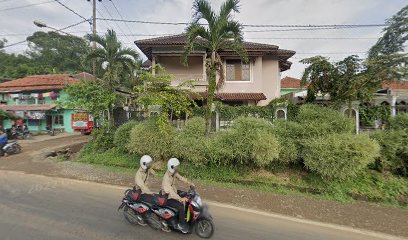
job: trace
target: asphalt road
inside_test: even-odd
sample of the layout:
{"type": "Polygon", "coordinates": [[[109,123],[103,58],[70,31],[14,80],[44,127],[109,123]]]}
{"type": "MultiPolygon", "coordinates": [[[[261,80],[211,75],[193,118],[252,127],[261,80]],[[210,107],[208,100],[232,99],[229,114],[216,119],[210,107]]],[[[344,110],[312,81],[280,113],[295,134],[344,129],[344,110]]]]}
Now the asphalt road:
{"type": "MultiPolygon", "coordinates": [[[[123,216],[122,212],[116,212],[123,193],[123,188],[113,186],[67,179],[55,178],[5,171],[0,171],[0,238],[4,240],[27,239],[87,239],[122,239],[200,239],[194,235],[182,235],[178,233],[166,233],[159,231],[155,231],[147,227],[134,226],[127,223],[123,216]]],[[[283,218],[224,206],[216,204],[210,204],[210,211],[214,218],[216,229],[213,239],[282,239],[295,240],[300,239],[309,240],[328,239],[333,240],[346,239],[350,240],[365,239],[394,239],[383,235],[369,235],[341,228],[331,227],[283,218]]]]}

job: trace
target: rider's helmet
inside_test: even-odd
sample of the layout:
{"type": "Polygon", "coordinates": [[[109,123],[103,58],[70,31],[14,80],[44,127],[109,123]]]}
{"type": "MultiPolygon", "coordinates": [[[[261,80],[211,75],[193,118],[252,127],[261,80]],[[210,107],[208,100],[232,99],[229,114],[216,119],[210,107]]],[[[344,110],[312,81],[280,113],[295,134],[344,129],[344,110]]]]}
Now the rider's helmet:
{"type": "Polygon", "coordinates": [[[150,168],[151,167],[153,163],[153,159],[148,155],[145,155],[141,157],[140,162],[140,166],[144,169],[146,170],[150,168]]]}
{"type": "Polygon", "coordinates": [[[169,159],[169,160],[167,164],[168,171],[173,174],[176,172],[177,172],[178,168],[180,164],[180,161],[176,158],[173,158],[169,159]]]}

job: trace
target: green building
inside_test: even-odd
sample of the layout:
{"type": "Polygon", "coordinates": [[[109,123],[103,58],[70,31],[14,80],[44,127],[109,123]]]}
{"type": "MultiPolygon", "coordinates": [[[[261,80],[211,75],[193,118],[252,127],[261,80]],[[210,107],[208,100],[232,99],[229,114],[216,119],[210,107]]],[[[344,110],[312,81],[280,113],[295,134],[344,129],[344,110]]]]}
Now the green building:
{"type": "MultiPolygon", "coordinates": [[[[30,131],[46,131],[48,126],[55,129],[58,129],[62,132],[74,132],[71,125],[73,109],[67,109],[61,108],[56,104],[67,98],[66,94],[62,93],[62,89],[68,84],[72,84],[81,80],[89,80],[93,78],[92,74],[84,73],[78,74],[61,74],[39,75],[34,75],[6,82],[0,84],[0,109],[9,112],[22,118],[24,122],[28,127],[30,131]]],[[[14,121],[10,120],[3,120],[2,124],[4,128],[9,128],[13,125],[14,121]]]]}

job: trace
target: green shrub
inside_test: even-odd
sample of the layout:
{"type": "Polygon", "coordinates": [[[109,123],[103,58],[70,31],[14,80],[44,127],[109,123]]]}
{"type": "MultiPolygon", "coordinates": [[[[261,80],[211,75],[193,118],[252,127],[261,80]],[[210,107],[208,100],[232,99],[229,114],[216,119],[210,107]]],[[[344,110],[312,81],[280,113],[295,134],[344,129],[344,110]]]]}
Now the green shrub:
{"type": "Polygon", "coordinates": [[[304,130],[311,133],[308,134],[315,136],[319,136],[330,133],[352,133],[355,127],[353,121],[342,114],[338,111],[332,108],[309,104],[301,106],[297,118],[297,122],[298,122],[308,129],[304,130]]]}
{"type": "Polygon", "coordinates": [[[253,165],[260,167],[266,166],[279,157],[280,145],[272,130],[272,124],[266,120],[249,117],[249,118],[241,117],[235,120],[231,128],[223,132],[216,134],[214,138],[210,139],[210,143],[208,144],[207,159],[212,163],[226,165],[230,164],[249,165],[255,164],[253,165]]]}
{"type": "Polygon", "coordinates": [[[399,175],[408,176],[408,132],[401,130],[389,130],[385,131],[377,131],[370,136],[380,144],[381,150],[381,154],[376,163],[376,168],[379,170],[387,170],[399,175]]]}
{"type": "Polygon", "coordinates": [[[352,176],[356,176],[360,170],[366,167],[369,163],[374,161],[379,155],[379,146],[375,141],[370,139],[367,135],[337,134],[331,134],[329,135],[308,140],[305,144],[305,148],[303,149],[304,165],[310,170],[317,173],[323,177],[333,179],[345,179],[352,176]]]}
{"type": "Polygon", "coordinates": [[[92,133],[93,138],[91,142],[87,144],[87,151],[99,152],[103,152],[114,147],[114,129],[108,125],[105,125],[99,128],[95,128],[92,133]]]}
{"type": "Polygon", "coordinates": [[[126,146],[128,145],[130,137],[130,134],[133,127],[139,123],[135,121],[130,121],[122,125],[115,131],[114,138],[114,144],[119,150],[123,152],[127,152],[128,150],[126,146]]]}
{"type": "Polygon", "coordinates": [[[160,131],[159,127],[157,123],[156,119],[151,119],[135,125],[131,131],[129,143],[127,147],[129,152],[141,155],[147,154],[150,155],[157,160],[166,160],[171,157],[172,150],[172,146],[176,130],[172,127],[168,126],[166,132],[160,131]]]}
{"type": "Polygon", "coordinates": [[[402,113],[404,114],[399,114],[396,116],[389,119],[390,129],[397,130],[403,130],[408,131],[408,113],[402,113]]]}
{"type": "Polygon", "coordinates": [[[206,163],[206,159],[205,157],[207,141],[206,137],[205,124],[205,120],[199,117],[195,117],[188,120],[185,128],[177,132],[172,150],[173,151],[172,156],[191,163],[195,165],[202,165],[206,163]]]}

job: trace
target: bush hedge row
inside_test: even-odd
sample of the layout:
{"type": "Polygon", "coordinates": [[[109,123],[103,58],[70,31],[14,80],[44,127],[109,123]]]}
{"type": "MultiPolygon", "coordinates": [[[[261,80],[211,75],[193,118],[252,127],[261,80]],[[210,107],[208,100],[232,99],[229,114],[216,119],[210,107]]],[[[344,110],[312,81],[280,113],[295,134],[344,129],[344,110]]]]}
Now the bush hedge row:
{"type": "Polygon", "coordinates": [[[330,108],[313,105],[302,105],[292,121],[271,121],[253,117],[240,117],[234,120],[231,127],[223,131],[207,135],[205,131],[205,122],[203,118],[197,117],[188,120],[185,129],[177,129],[169,125],[165,131],[157,126],[157,122],[153,119],[140,122],[130,122],[118,128],[114,136],[110,131],[108,140],[99,137],[95,138],[100,145],[113,139],[113,144],[118,151],[139,155],[148,154],[159,160],[165,160],[171,157],[176,157],[197,166],[234,166],[256,168],[264,168],[276,164],[280,165],[295,164],[322,177],[332,179],[345,179],[356,175],[369,164],[377,162],[381,159],[387,169],[399,174],[406,174],[408,167],[407,159],[408,151],[406,144],[408,134],[404,128],[405,117],[398,118],[390,126],[395,130],[374,134],[370,138],[366,135],[353,135],[354,126],[352,121],[335,110],[330,108]],[[395,146],[390,144],[397,142],[402,144],[395,146]]]}

